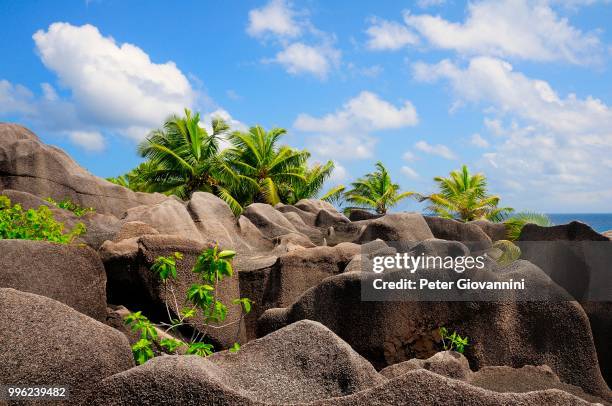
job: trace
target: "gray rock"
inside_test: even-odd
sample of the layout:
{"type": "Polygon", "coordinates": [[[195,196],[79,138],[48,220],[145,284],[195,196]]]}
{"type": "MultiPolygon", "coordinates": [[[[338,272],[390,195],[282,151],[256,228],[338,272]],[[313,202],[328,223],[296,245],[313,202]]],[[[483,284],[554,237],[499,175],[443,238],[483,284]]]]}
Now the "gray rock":
{"type": "Polygon", "coordinates": [[[58,201],[68,198],[84,207],[94,207],[99,214],[112,214],[119,217],[128,209],[135,206],[160,202],[168,198],[160,194],[137,193],[94,176],[82,168],[64,152],[58,148],[43,144],[35,134],[20,125],[4,123],[0,123],[0,189],[12,189],[33,194],[42,198],[51,197],[58,201]]]}
{"type": "Polygon", "coordinates": [[[2,346],[0,353],[0,383],[23,386],[69,386],[71,399],[79,400],[82,394],[104,378],[129,369],[134,366],[131,350],[126,337],[116,330],[80,313],[61,303],[45,297],[10,289],[1,288],[0,293],[0,326],[2,346]]]}
{"type": "Polygon", "coordinates": [[[378,239],[385,241],[422,241],[434,237],[422,215],[415,213],[392,213],[376,219],[364,221],[365,227],[358,238],[356,242],[361,244],[378,239]]]}
{"type": "Polygon", "coordinates": [[[91,248],[84,246],[60,244],[42,241],[20,240],[0,240],[0,288],[12,288],[52,298],[67,305],[80,312],[100,321],[104,321],[106,317],[106,274],[102,263],[98,255],[91,248]]]}

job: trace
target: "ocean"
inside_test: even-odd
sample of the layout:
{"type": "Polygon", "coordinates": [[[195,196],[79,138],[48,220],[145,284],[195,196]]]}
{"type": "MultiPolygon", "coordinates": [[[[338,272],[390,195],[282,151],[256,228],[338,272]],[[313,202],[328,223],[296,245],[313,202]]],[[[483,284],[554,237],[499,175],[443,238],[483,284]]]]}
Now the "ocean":
{"type": "Polygon", "coordinates": [[[578,213],[574,214],[570,213],[555,213],[553,214],[547,214],[551,220],[556,225],[565,224],[575,220],[580,221],[589,225],[596,231],[601,232],[612,230],[612,213],[578,213]]]}

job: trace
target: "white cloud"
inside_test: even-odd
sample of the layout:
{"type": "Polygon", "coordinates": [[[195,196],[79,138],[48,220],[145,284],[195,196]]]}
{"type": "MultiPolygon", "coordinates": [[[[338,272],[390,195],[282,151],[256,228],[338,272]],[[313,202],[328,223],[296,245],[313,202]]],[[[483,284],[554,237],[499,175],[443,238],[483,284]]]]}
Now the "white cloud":
{"type": "Polygon", "coordinates": [[[247,27],[247,33],[252,36],[259,37],[269,34],[291,38],[299,36],[301,32],[300,24],[295,20],[296,13],[285,0],[272,0],[263,7],[255,9],[249,10],[249,23],[247,27]]]}
{"type": "Polygon", "coordinates": [[[490,145],[488,141],[479,134],[477,133],[476,133],[471,136],[470,140],[471,144],[479,148],[486,148],[490,145]]]}
{"type": "Polygon", "coordinates": [[[422,8],[427,8],[442,5],[446,3],[446,0],[418,0],[417,5],[422,8]]]}
{"type": "Polygon", "coordinates": [[[565,210],[596,211],[606,210],[610,201],[603,199],[604,191],[612,190],[612,168],[603,164],[612,154],[612,107],[591,96],[580,98],[573,94],[561,96],[546,81],[530,78],[519,72],[514,71],[512,65],[494,58],[480,57],[472,59],[465,68],[446,60],[434,65],[417,64],[414,72],[418,78],[429,80],[447,79],[457,98],[464,101],[481,105],[488,116],[484,123],[486,129],[495,136],[489,152],[483,155],[483,164],[489,168],[487,172],[495,185],[504,196],[514,200],[515,205],[528,209],[555,210],[561,207],[565,210]]]}
{"type": "Polygon", "coordinates": [[[349,100],[337,111],[318,118],[304,113],[298,115],[293,125],[295,129],[315,135],[311,140],[309,147],[321,156],[360,159],[371,157],[377,140],[370,133],[374,131],[395,129],[413,126],[418,123],[418,115],[413,105],[408,100],[398,107],[380,98],[377,94],[366,91],[362,91],[359,95],[349,100]]]}
{"type": "Polygon", "coordinates": [[[328,180],[330,183],[335,184],[339,183],[347,179],[348,175],[348,172],[346,168],[337,161],[334,161],[334,169],[329,179],[328,180]]]}
{"type": "Polygon", "coordinates": [[[153,62],[146,53],[135,45],[125,43],[119,44],[113,38],[104,36],[92,25],[75,26],[65,23],[52,23],[47,30],[40,30],[33,35],[37,51],[44,65],[56,75],[59,83],[67,92],[68,96],[61,96],[50,83],[41,83],[41,95],[37,96],[25,87],[0,79],[0,114],[16,115],[37,129],[65,136],[76,145],[93,152],[102,151],[106,145],[103,133],[116,133],[137,141],[142,140],[152,128],[158,128],[171,113],[182,114],[184,107],[194,107],[199,95],[192,87],[188,79],[172,61],[160,64],[153,62]]]}
{"type": "Polygon", "coordinates": [[[414,153],[410,151],[406,151],[401,158],[407,162],[412,162],[417,160],[418,158],[414,153]]]}
{"type": "Polygon", "coordinates": [[[447,146],[440,144],[433,145],[428,143],[425,141],[420,141],[415,144],[415,148],[421,151],[429,154],[434,155],[450,160],[456,159],[456,156],[447,146]]]}
{"type": "Polygon", "coordinates": [[[371,20],[372,25],[366,30],[366,32],[369,38],[366,45],[369,49],[376,50],[396,50],[408,45],[413,45],[418,43],[418,37],[408,30],[406,26],[401,24],[380,19],[375,18],[371,20]]]}
{"type": "Polygon", "coordinates": [[[273,40],[273,44],[280,48],[274,58],[262,58],[261,63],[276,63],[284,67],[287,73],[294,75],[309,74],[323,80],[327,77],[330,71],[340,65],[341,51],[334,46],[335,36],[326,33],[316,28],[307,17],[307,10],[296,12],[289,1],[282,0],[272,0],[261,8],[249,11],[249,23],[247,27],[247,33],[254,37],[273,40]]]}
{"type": "Polygon", "coordinates": [[[419,178],[419,175],[415,170],[408,166],[402,166],[400,170],[406,176],[410,178],[415,179],[419,178]]]}
{"type": "Polygon", "coordinates": [[[73,131],[68,134],[71,141],[85,150],[91,152],[102,152],[105,148],[105,141],[103,136],[99,132],[91,131],[73,131]]]}
{"type": "Polygon", "coordinates": [[[448,79],[457,96],[464,100],[474,102],[486,102],[501,113],[513,113],[524,119],[558,133],[569,134],[588,134],[592,136],[603,133],[609,133],[612,128],[612,109],[600,100],[590,96],[582,100],[572,93],[564,98],[560,97],[546,81],[528,78],[521,73],[514,71],[512,65],[499,59],[484,57],[471,59],[468,66],[464,69],[447,60],[434,65],[420,63],[414,64],[415,78],[422,80],[434,81],[440,78],[448,79]]]}
{"type": "Polygon", "coordinates": [[[469,3],[466,20],[462,23],[446,20],[441,17],[426,14],[416,15],[405,12],[404,19],[407,25],[418,32],[433,47],[452,50],[469,55],[483,55],[540,61],[552,61],[559,60],[577,64],[584,64],[596,62],[601,50],[601,44],[597,35],[583,32],[570,24],[568,20],[559,16],[545,1],[519,0],[484,0],[484,1],[469,3]]]}
{"type": "Polygon", "coordinates": [[[30,104],[34,96],[28,88],[20,85],[14,85],[6,80],[0,80],[0,114],[15,113],[20,113],[24,114],[31,113],[32,109],[30,104]]]}
{"type": "Polygon", "coordinates": [[[393,129],[417,125],[418,117],[416,110],[410,101],[406,101],[398,108],[372,92],[362,91],[359,95],[345,103],[342,108],[334,113],[328,114],[318,119],[307,114],[300,114],[294,123],[295,128],[302,131],[341,132],[349,130],[362,130],[370,131],[374,130],[393,129]]]}
{"type": "Polygon", "coordinates": [[[326,78],[330,70],[333,67],[338,65],[340,57],[340,52],[332,47],[323,46],[313,47],[300,42],[295,42],[276,54],[275,61],[285,67],[287,72],[291,74],[298,74],[307,73],[312,74],[320,78],[326,78]]]}
{"type": "Polygon", "coordinates": [[[194,102],[195,94],[188,80],[173,62],[158,64],[152,62],[147,54],[136,46],[128,43],[118,44],[110,37],[105,37],[92,25],[75,26],[65,23],[52,23],[47,31],[41,30],[35,33],[33,37],[39,54],[44,65],[58,76],[60,83],[70,90],[80,116],[85,120],[119,128],[131,125],[156,125],[170,113],[180,113],[185,106],[189,106],[194,102]]]}

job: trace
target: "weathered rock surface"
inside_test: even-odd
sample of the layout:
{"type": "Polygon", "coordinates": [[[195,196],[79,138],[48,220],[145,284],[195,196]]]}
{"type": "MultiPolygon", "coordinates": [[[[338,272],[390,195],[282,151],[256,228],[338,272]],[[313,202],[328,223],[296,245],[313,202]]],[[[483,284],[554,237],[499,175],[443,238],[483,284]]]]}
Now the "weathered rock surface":
{"type": "MultiPolygon", "coordinates": [[[[180,310],[189,287],[194,283],[201,283],[200,277],[191,270],[197,258],[208,245],[201,242],[177,236],[161,234],[151,234],[114,243],[106,242],[101,250],[108,276],[108,301],[113,304],[122,304],[133,311],[142,310],[147,314],[164,317],[166,305],[176,315],[180,310]],[[177,279],[173,282],[174,296],[150,269],[157,257],[173,255],[175,251],[183,254],[183,259],[177,262],[177,279]]],[[[217,348],[229,348],[235,341],[244,339],[244,326],[240,329],[241,333],[236,337],[241,312],[239,306],[230,304],[232,300],[240,297],[239,281],[237,277],[223,279],[218,285],[218,299],[228,307],[227,318],[223,324],[227,327],[210,329],[208,335],[217,348]]],[[[204,325],[196,320],[193,325],[200,330],[204,325]]]]}
{"type": "Polygon", "coordinates": [[[524,227],[518,243],[522,251],[522,257],[537,265],[558,284],[566,289],[575,298],[580,301],[589,318],[603,376],[610,386],[612,382],[612,351],[609,346],[612,339],[612,280],[610,270],[612,259],[612,242],[604,236],[596,232],[586,224],[574,221],[568,224],[549,227],[545,227],[529,224],[524,227]]]}
{"type": "Polygon", "coordinates": [[[358,209],[352,209],[349,214],[349,219],[352,221],[368,220],[378,218],[383,216],[381,215],[372,213],[366,210],[358,209]]]}
{"type": "Polygon", "coordinates": [[[0,240],[0,288],[12,288],[48,297],[63,303],[82,313],[103,322],[106,317],[106,274],[102,263],[95,251],[88,247],[61,244],[42,241],[18,240],[0,240]]]}
{"type": "Polygon", "coordinates": [[[427,359],[413,359],[382,369],[381,374],[390,379],[401,376],[406,373],[420,369],[424,369],[446,377],[460,380],[477,387],[500,393],[522,393],[555,389],[563,391],[593,403],[606,403],[603,399],[588,394],[578,387],[561,382],[551,369],[546,365],[535,366],[527,365],[520,368],[515,368],[504,366],[492,366],[484,367],[474,373],[470,368],[468,361],[463,355],[453,351],[442,351],[427,359]]]}
{"type": "Polygon", "coordinates": [[[2,346],[0,353],[0,383],[24,386],[69,386],[72,399],[79,399],[80,395],[102,379],[133,367],[134,363],[131,351],[126,337],[116,330],[80,313],[61,303],[45,297],[10,289],[0,288],[0,339],[2,346]]]}
{"type": "Polygon", "coordinates": [[[137,193],[94,176],[75,163],[67,154],[58,148],[43,144],[36,135],[24,127],[14,124],[0,123],[0,183],[0,189],[11,189],[27,192],[43,198],[51,197],[58,201],[68,198],[84,207],[94,207],[98,213],[121,216],[128,208],[144,204],[150,204],[167,200],[166,196],[158,194],[137,193]]]}
{"type": "Polygon", "coordinates": [[[435,238],[422,215],[415,213],[391,213],[379,218],[364,221],[365,227],[355,242],[361,244],[378,239],[385,241],[422,241],[428,239],[435,238]]]}
{"type": "MultiPolygon", "coordinates": [[[[262,335],[298,320],[307,319],[321,322],[350,344],[353,348],[379,368],[416,357],[425,358],[436,352],[439,347],[438,326],[451,326],[474,342],[465,352],[472,366],[478,368],[489,365],[506,365],[513,366],[548,364],[563,381],[580,387],[591,394],[610,399],[609,390],[601,375],[588,319],[582,308],[575,302],[552,299],[547,301],[498,301],[476,302],[469,301],[441,302],[401,301],[375,302],[363,301],[361,288],[362,278],[359,273],[351,272],[328,278],[302,295],[292,306],[282,309],[270,309],[263,314],[258,323],[258,334],[262,335]],[[571,348],[571,351],[558,351],[558,348],[571,348]]],[[[534,291],[553,289],[554,285],[542,271],[525,261],[517,261],[512,268],[503,270],[503,278],[526,278],[534,291]]]]}
{"type": "Polygon", "coordinates": [[[447,240],[459,241],[471,245],[478,244],[482,250],[491,245],[491,239],[483,229],[476,224],[460,222],[453,219],[447,219],[439,217],[424,216],[425,220],[435,238],[447,240]]]}
{"type": "Polygon", "coordinates": [[[227,405],[234,404],[286,404],[306,402],[351,394],[374,386],[385,381],[368,362],[353,351],[351,347],[322,325],[309,321],[302,321],[263,338],[244,345],[238,353],[221,352],[207,358],[191,356],[170,356],[153,359],[144,365],[105,379],[93,392],[89,404],[160,404],[211,403],[227,405]]]}
{"type": "Polygon", "coordinates": [[[563,383],[546,367],[529,367],[516,370],[509,368],[489,368],[484,373],[471,371],[465,358],[455,353],[440,353],[427,360],[414,360],[394,366],[379,373],[347,344],[319,323],[306,320],[288,326],[263,338],[248,343],[236,354],[224,352],[205,358],[190,356],[169,356],[156,358],[143,365],[107,378],[93,388],[85,404],[97,405],[154,404],[199,404],[234,405],[293,404],[326,405],[403,404],[425,405],[436,404],[473,404],[492,405],[505,404],[580,405],[602,400],[586,394],[579,389],[563,383]],[[490,386],[489,378],[496,374],[503,378],[515,378],[517,382],[507,382],[491,390],[480,388],[490,386]]]}
{"type": "Polygon", "coordinates": [[[534,224],[526,224],[522,229],[519,239],[521,241],[606,241],[610,239],[596,232],[588,225],[578,221],[573,221],[567,224],[548,227],[544,227],[534,224]]]}
{"type": "Polygon", "coordinates": [[[506,226],[502,223],[497,223],[486,220],[478,220],[468,223],[476,225],[482,229],[489,237],[493,242],[500,240],[508,240],[506,226]]]}

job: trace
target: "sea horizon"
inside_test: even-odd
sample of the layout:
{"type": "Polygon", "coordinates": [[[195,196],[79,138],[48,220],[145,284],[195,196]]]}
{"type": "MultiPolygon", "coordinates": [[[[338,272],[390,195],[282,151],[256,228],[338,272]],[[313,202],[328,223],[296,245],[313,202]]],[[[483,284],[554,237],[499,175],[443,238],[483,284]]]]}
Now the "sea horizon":
{"type": "Polygon", "coordinates": [[[607,231],[612,230],[612,213],[545,213],[555,225],[565,224],[574,221],[580,221],[589,225],[596,231],[601,233],[607,231]]]}

